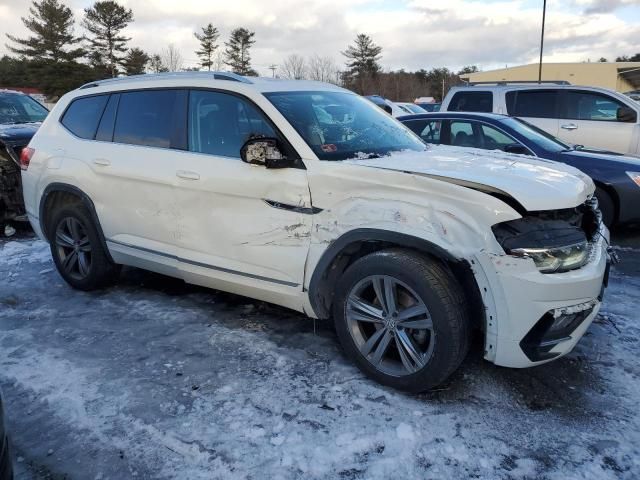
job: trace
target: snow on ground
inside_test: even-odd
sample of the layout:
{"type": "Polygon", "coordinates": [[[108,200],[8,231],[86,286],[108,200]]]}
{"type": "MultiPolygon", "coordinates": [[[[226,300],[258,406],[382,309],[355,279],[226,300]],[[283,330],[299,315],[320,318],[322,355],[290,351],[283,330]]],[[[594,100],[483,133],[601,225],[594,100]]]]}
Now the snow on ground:
{"type": "Polygon", "coordinates": [[[619,253],[628,261],[615,271],[601,316],[571,355],[548,365],[526,370],[501,369],[482,360],[479,341],[457,374],[441,390],[421,395],[405,395],[370,382],[343,357],[330,325],[314,322],[287,310],[232,295],[191,287],[172,279],[132,269],[124,270],[119,286],[92,294],[69,289],[52,267],[47,245],[30,237],[0,244],[0,375],[20,478],[124,479],[128,478],[241,479],[473,478],[502,479],[634,479],[640,477],[640,327],[636,316],[640,295],[640,254],[632,250],[640,241],[629,241],[619,253]]]}

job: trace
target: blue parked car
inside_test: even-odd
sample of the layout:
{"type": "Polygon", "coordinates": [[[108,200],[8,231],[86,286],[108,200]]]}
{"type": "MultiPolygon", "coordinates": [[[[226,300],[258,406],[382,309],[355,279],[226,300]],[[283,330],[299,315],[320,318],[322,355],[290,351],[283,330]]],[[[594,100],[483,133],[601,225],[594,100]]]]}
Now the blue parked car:
{"type": "Polygon", "coordinates": [[[502,151],[517,154],[524,154],[568,164],[581,170],[592,178],[597,188],[596,193],[605,223],[609,226],[620,224],[640,222],[640,158],[632,157],[610,152],[587,149],[580,145],[568,145],[540,129],[520,119],[499,114],[443,112],[404,116],[397,118],[423,139],[426,143],[502,151]]]}

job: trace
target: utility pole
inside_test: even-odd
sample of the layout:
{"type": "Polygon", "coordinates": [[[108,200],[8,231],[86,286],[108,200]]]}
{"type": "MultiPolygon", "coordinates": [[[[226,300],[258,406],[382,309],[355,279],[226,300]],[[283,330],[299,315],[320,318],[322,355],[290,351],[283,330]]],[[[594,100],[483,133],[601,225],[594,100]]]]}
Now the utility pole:
{"type": "Polygon", "coordinates": [[[541,34],[540,51],[539,74],[539,78],[538,80],[540,84],[542,80],[542,66],[543,58],[544,36],[545,29],[546,11],[546,4],[547,4],[546,0],[543,0],[543,10],[542,25],[541,34]]]}
{"type": "Polygon", "coordinates": [[[442,100],[440,101],[444,101],[445,95],[445,78],[443,74],[442,83],[442,100]]]}
{"type": "Polygon", "coordinates": [[[277,68],[277,65],[275,64],[273,64],[268,67],[271,71],[272,69],[272,77],[276,78],[275,77],[275,72],[277,68]]]}

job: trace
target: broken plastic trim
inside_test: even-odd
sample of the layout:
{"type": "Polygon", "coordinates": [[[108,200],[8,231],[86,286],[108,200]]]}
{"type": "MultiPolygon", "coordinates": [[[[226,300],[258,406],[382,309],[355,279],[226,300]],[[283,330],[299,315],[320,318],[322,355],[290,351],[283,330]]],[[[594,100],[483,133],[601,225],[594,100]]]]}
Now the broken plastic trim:
{"type": "Polygon", "coordinates": [[[322,209],[317,207],[303,207],[287,204],[282,203],[275,201],[267,199],[262,199],[266,204],[274,208],[291,211],[297,213],[307,214],[312,215],[322,212],[322,209]]]}

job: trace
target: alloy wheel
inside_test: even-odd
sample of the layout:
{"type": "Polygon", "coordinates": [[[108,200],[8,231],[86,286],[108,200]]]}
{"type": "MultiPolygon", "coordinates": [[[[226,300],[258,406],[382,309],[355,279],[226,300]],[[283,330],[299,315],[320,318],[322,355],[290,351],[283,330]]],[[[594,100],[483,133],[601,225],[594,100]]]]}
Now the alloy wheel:
{"type": "Polygon", "coordinates": [[[55,241],[61,269],[68,275],[77,280],[82,280],[88,276],[91,268],[92,254],[90,240],[86,229],[80,220],[73,217],[66,217],[60,221],[56,230],[55,241]]]}
{"type": "Polygon", "coordinates": [[[361,354],[378,370],[388,375],[401,376],[413,374],[425,366],[433,353],[436,338],[432,319],[425,303],[415,291],[398,279],[388,275],[376,275],[366,277],[357,283],[348,294],[345,315],[349,332],[361,354]]]}

